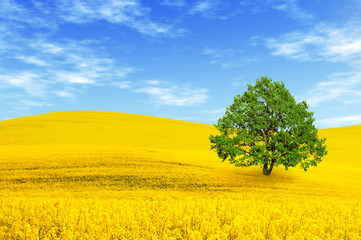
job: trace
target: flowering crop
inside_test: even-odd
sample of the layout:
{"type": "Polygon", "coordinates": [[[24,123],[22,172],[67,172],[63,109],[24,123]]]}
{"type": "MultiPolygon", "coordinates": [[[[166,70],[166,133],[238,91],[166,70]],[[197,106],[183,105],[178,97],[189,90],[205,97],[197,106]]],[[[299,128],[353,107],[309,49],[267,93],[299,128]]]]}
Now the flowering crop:
{"type": "Polygon", "coordinates": [[[64,112],[17,119],[0,122],[0,239],[297,239],[361,239],[361,157],[361,126],[320,130],[320,134],[326,137],[329,153],[318,167],[305,172],[300,169],[288,169],[276,168],[271,176],[263,176],[259,167],[238,168],[220,161],[215,153],[209,150],[208,136],[214,129],[207,125],[127,114],[94,112],[64,112]]]}

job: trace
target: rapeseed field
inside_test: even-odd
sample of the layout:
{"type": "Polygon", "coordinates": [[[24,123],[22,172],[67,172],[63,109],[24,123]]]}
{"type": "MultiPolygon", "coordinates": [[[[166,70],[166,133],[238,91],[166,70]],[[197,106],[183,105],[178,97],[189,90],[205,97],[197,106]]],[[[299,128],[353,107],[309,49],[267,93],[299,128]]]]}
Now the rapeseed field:
{"type": "Polygon", "coordinates": [[[132,114],[90,111],[70,111],[29,116],[0,122],[0,239],[351,239],[361,239],[361,125],[348,127],[319,130],[320,136],[327,138],[328,154],[321,164],[306,171],[294,167],[287,171],[281,166],[273,170],[271,176],[264,176],[260,167],[238,168],[226,162],[222,163],[215,152],[210,151],[209,135],[217,133],[213,126],[182,121],[132,114]]]}

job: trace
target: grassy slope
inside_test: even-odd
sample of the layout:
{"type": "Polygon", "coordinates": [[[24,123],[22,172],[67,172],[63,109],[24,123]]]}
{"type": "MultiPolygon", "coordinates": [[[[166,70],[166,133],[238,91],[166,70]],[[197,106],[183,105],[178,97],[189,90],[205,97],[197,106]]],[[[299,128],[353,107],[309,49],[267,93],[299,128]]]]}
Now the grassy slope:
{"type": "Polygon", "coordinates": [[[235,193],[249,191],[267,192],[271,194],[288,193],[296,195],[331,196],[338,196],[354,198],[360,196],[361,180],[361,125],[342,128],[320,130],[320,135],[327,137],[329,154],[317,168],[311,168],[307,173],[297,168],[286,171],[281,167],[274,169],[270,177],[263,176],[260,167],[244,168],[236,168],[228,163],[222,163],[215,153],[209,150],[209,135],[215,132],[213,126],[182,121],[139,115],[120,113],[88,111],[74,111],[43,114],[9,120],[0,122],[0,194],[4,196],[10,194],[43,196],[50,194],[57,196],[67,194],[83,196],[122,196],[134,190],[165,191],[211,192],[218,191],[235,193]]]}

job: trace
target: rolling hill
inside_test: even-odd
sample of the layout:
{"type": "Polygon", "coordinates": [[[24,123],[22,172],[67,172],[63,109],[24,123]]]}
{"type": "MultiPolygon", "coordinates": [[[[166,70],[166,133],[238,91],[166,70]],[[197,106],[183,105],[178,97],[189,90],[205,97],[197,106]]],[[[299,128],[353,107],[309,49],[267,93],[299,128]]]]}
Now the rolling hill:
{"type": "Polygon", "coordinates": [[[0,145],[29,145],[74,144],[117,145],[131,147],[171,149],[209,149],[209,144],[207,135],[213,131],[213,127],[208,125],[148,116],[132,114],[110,112],[92,111],[70,111],[68,112],[61,112],[41,114],[13,119],[0,122],[1,133],[0,134],[0,145]]]}
{"type": "Polygon", "coordinates": [[[22,187],[30,182],[31,188],[36,189],[40,186],[45,189],[57,185],[57,189],[78,189],[83,185],[116,190],[160,188],[188,190],[196,188],[235,191],[252,188],[257,190],[270,187],[274,189],[292,189],[296,187],[306,193],[314,192],[316,186],[335,194],[347,193],[353,195],[357,189],[361,189],[361,125],[348,127],[320,130],[319,134],[326,137],[329,153],[318,167],[310,168],[307,173],[297,168],[286,171],[281,167],[276,168],[269,179],[262,176],[260,167],[238,168],[226,162],[222,163],[215,153],[210,150],[209,135],[216,134],[215,128],[210,125],[134,114],[94,111],[68,111],[34,115],[0,122],[0,132],[1,176],[3,185],[11,183],[12,188],[22,187]]]}
{"type": "Polygon", "coordinates": [[[358,203],[361,198],[361,125],[319,130],[320,136],[325,137],[329,153],[319,165],[305,172],[297,167],[286,171],[282,166],[275,168],[270,176],[264,176],[260,167],[237,168],[227,162],[222,162],[210,148],[208,136],[217,132],[213,126],[163,118],[123,113],[92,111],[68,111],[43,114],[8,120],[0,122],[0,239],[141,239],[305,239],[361,239],[361,207],[358,203]]]}

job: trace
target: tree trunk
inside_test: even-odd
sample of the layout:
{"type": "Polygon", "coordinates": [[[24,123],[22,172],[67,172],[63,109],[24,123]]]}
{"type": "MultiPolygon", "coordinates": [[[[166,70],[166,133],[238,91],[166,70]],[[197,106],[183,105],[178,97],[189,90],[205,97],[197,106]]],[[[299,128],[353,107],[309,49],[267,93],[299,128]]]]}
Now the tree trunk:
{"type": "Polygon", "coordinates": [[[267,176],[269,176],[271,173],[273,168],[274,162],[272,161],[268,169],[268,165],[269,164],[265,163],[263,169],[263,174],[267,176]]]}

